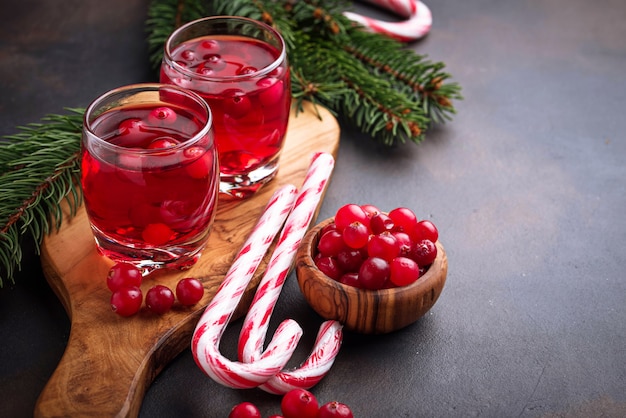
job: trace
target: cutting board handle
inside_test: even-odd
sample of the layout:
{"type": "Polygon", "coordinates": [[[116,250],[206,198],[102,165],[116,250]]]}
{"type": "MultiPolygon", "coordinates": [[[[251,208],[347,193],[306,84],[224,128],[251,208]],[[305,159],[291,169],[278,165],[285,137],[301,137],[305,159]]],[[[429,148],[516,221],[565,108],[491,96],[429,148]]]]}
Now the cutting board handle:
{"type": "MultiPolygon", "coordinates": [[[[154,315],[144,310],[132,317],[126,318],[113,314],[108,305],[110,294],[103,284],[111,262],[98,255],[94,247],[87,256],[77,261],[70,270],[58,275],[58,267],[52,262],[55,258],[42,257],[42,264],[49,283],[64,305],[71,320],[71,329],[67,347],[61,360],[37,401],[34,417],[88,416],[93,417],[132,417],[138,415],[143,397],[149,385],[167,361],[180,353],[189,343],[194,324],[201,314],[201,308],[185,312],[185,321],[175,322],[180,315],[165,316],[155,321],[154,315]],[[167,333],[159,333],[158,328],[167,329],[167,333]],[[145,332],[137,332],[138,328],[145,332]]],[[[71,223],[70,230],[86,223],[81,212],[71,223]]],[[[79,236],[87,235],[87,242],[93,246],[88,229],[79,236]]]]}
{"type": "Polygon", "coordinates": [[[35,417],[85,416],[98,417],[126,417],[138,415],[144,393],[156,372],[152,358],[143,350],[125,350],[120,348],[132,344],[132,336],[124,336],[119,333],[112,333],[74,323],[65,352],[58,366],[39,397],[34,414],[35,417]]]}

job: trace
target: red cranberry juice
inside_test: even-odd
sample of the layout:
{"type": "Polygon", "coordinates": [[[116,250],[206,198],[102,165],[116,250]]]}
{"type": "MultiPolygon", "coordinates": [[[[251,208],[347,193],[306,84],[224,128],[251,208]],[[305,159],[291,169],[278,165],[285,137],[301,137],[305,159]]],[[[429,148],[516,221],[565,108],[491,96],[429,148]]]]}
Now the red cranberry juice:
{"type": "Polygon", "coordinates": [[[162,65],[160,82],[174,84],[196,91],[207,101],[213,113],[215,136],[220,158],[220,170],[223,175],[234,175],[249,172],[268,163],[276,157],[281,150],[289,117],[291,94],[289,68],[285,60],[271,72],[263,75],[254,75],[257,71],[267,67],[279,58],[280,52],[274,47],[258,40],[235,36],[216,37],[192,39],[181,44],[172,51],[172,57],[175,62],[198,76],[190,79],[162,65]],[[216,81],[221,77],[235,77],[224,81],[216,81]]]}
{"type": "MultiPolygon", "coordinates": [[[[161,257],[165,259],[197,250],[206,241],[215,211],[217,183],[215,151],[209,134],[192,144],[185,143],[205,126],[193,113],[170,105],[166,107],[130,107],[108,111],[91,123],[94,133],[109,144],[83,143],[82,154],[82,182],[85,204],[92,224],[114,248],[115,243],[139,249],[163,248],[161,257]]],[[[107,246],[97,232],[101,252],[117,260],[124,259],[123,255],[107,252],[107,246]]]]}

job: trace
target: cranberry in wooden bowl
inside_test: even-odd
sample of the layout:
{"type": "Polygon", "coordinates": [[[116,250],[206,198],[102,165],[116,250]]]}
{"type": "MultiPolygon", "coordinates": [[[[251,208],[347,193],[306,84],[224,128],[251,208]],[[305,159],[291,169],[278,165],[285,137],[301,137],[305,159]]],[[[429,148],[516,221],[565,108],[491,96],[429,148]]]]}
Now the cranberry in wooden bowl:
{"type": "Polygon", "coordinates": [[[333,278],[322,272],[316,264],[315,259],[319,252],[318,247],[322,234],[332,228],[335,218],[329,218],[311,229],[304,238],[298,251],[296,262],[296,273],[300,289],[310,306],[323,318],[337,320],[349,331],[366,334],[384,334],[403,328],[413,323],[429,311],[438,299],[443,289],[447,274],[447,257],[444,249],[438,238],[434,243],[436,247],[436,256],[415,282],[402,286],[388,286],[373,290],[342,283],[337,277],[333,278]]]}

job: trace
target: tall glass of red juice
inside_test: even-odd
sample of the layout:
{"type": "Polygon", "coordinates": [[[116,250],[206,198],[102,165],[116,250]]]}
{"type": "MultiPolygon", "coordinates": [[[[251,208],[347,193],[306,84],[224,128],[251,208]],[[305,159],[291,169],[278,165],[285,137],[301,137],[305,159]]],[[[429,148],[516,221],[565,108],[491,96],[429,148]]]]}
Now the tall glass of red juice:
{"type": "Polygon", "coordinates": [[[131,262],[147,270],[165,267],[172,268],[187,268],[194,264],[206,244],[216,209],[219,180],[217,153],[214,143],[211,111],[205,101],[195,93],[175,86],[160,84],[136,84],[109,91],[91,103],[84,115],[81,158],[81,179],[85,206],[98,249],[101,253],[117,262],[131,262]]]}
{"type": "Polygon", "coordinates": [[[219,154],[220,174],[220,191],[235,198],[244,198],[252,195],[263,185],[275,177],[288,123],[291,101],[290,77],[284,40],[277,31],[262,22],[240,17],[213,16],[190,22],[173,32],[166,41],[160,75],[161,82],[180,86],[195,91],[207,101],[213,113],[216,143],[219,154]]]}

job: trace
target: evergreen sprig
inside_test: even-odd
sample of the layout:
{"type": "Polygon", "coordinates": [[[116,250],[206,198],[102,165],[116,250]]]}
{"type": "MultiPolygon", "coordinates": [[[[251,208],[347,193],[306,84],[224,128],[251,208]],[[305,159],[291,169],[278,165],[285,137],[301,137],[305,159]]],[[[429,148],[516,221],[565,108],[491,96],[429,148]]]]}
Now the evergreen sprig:
{"type": "Polygon", "coordinates": [[[208,10],[204,1],[166,0],[153,1],[149,6],[146,26],[148,33],[147,41],[150,54],[150,61],[155,68],[160,65],[163,52],[163,47],[168,37],[173,31],[184,23],[204,17],[208,15],[208,10]]]}
{"type": "MultiPolygon", "coordinates": [[[[173,30],[185,23],[209,15],[240,15],[263,21],[277,28],[285,38],[291,70],[293,98],[300,109],[304,99],[321,105],[381,143],[391,146],[409,141],[418,143],[424,139],[425,131],[434,123],[442,123],[450,119],[455,112],[453,101],[462,99],[460,85],[451,81],[443,63],[429,61],[425,55],[418,55],[399,42],[379,34],[368,32],[345,17],[349,3],[341,0],[213,0],[152,0],[146,21],[147,39],[151,63],[156,69],[161,63],[164,43],[173,30]]],[[[67,109],[68,114],[47,116],[40,122],[18,128],[18,134],[3,137],[0,143],[0,288],[7,278],[13,283],[13,275],[22,260],[21,240],[27,234],[32,234],[39,252],[39,246],[45,235],[61,225],[63,214],[61,205],[66,200],[72,217],[82,202],[80,183],[79,150],[84,109],[67,109]]]]}
{"type": "Polygon", "coordinates": [[[53,228],[59,228],[62,221],[61,202],[68,201],[71,215],[81,203],[79,155],[83,109],[68,109],[68,115],[49,115],[40,122],[20,127],[17,134],[4,137],[0,146],[0,260],[6,276],[0,271],[0,287],[3,286],[5,277],[12,281],[15,269],[19,268],[22,257],[21,240],[25,234],[30,233],[34,239],[38,250],[43,237],[53,228]]]}
{"type": "MultiPolygon", "coordinates": [[[[344,16],[349,7],[349,2],[338,0],[263,1],[257,0],[214,0],[209,7],[201,0],[153,0],[153,7],[164,7],[169,4],[169,30],[174,21],[183,24],[185,20],[174,8],[201,10],[205,7],[208,14],[244,16],[266,22],[280,31],[286,41],[292,76],[292,92],[298,106],[304,99],[323,105],[364,133],[386,145],[391,146],[409,141],[417,143],[422,141],[428,128],[434,123],[445,123],[456,112],[452,101],[462,99],[460,85],[451,81],[443,63],[429,61],[426,55],[419,55],[400,42],[383,35],[367,31],[344,16]]],[[[153,43],[153,61],[156,65],[162,57],[161,36],[153,43]]],[[[159,22],[153,21],[148,25],[150,34],[166,33],[165,24],[159,29],[159,22]]]]}

